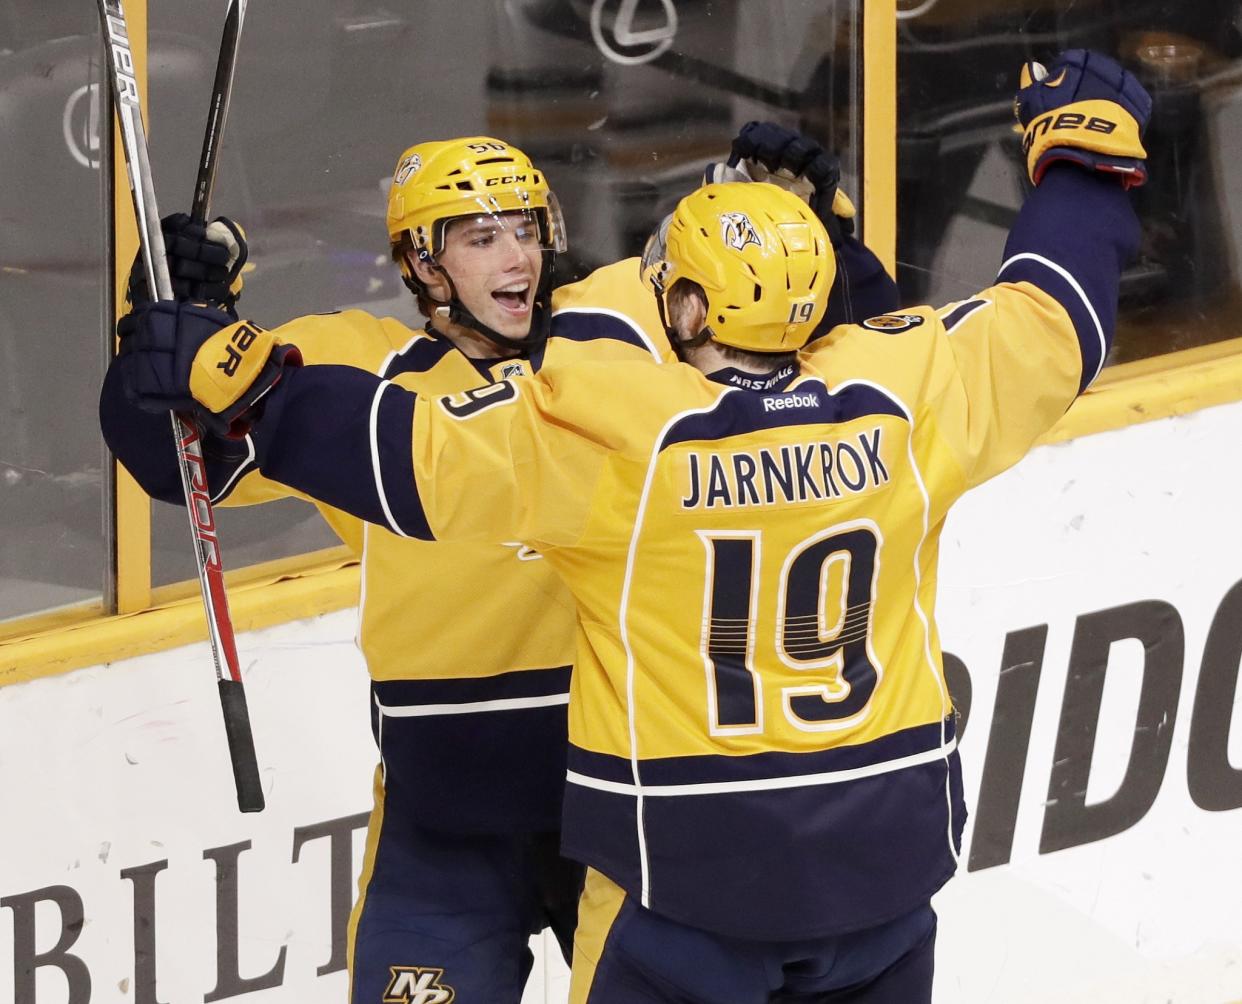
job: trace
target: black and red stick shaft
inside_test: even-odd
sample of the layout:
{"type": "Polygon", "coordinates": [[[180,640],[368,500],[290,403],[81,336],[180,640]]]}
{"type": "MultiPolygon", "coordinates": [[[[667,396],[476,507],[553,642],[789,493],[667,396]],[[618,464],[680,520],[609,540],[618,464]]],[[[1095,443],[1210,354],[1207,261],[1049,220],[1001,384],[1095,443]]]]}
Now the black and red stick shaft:
{"type": "MultiPolygon", "coordinates": [[[[186,506],[189,514],[197,568],[240,810],[246,812],[262,811],[265,805],[224,584],[220,549],[201,448],[201,434],[194,424],[173,412],[171,416],[186,506]]],[[[174,299],[153,185],[128,26],[120,0],[98,0],[107,57],[148,287],[161,301],[174,299]]],[[[218,132],[212,148],[218,146],[218,132]]]]}
{"type": "Polygon", "coordinates": [[[220,146],[228,112],[239,40],[247,6],[246,0],[230,0],[223,28],[207,123],[192,202],[191,217],[203,223],[209,211],[220,154],[220,146]]]}

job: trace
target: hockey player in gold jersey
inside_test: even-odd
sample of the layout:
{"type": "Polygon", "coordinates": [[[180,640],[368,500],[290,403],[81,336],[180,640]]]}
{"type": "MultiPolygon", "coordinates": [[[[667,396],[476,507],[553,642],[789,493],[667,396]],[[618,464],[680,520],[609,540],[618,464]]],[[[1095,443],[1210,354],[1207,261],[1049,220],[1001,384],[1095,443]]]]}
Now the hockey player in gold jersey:
{"type": "MultiPolygon", "coordinates": [[[[377,1001],[388,989],[391,967],[434,966],[459,999],[517,1004],[529,962],[527,935],[548,924],[568,948],[581,871],[556,855],[565,768],[566,705],[573,638],[573,600],[540,555],[516,542],[426,542],[404,534],[402,504],[394,495],[391,521],[377,528],[323,504],[320,511],[363,555],[360,642],[373,678],[372,719],[382,757],[359,901],[349,933],[353,1000],[377,1001]]],[[[332,363],[355,365],[424,397],[466,391],[480,383],[582,360],[654,359],[652,337],[668,352],[653,300],[640,287],[635,258],[550,293],[552,260],[565,241],[556,201],[541,173],[519,150],[489,136],[413,146],[398,161],[389,198],[388,227],[394,257],[431,324],[423,332],[356,310],[300,318],[274,330],[310,367],[332,363]]],[[[166,421],[130,406],[123,359],[111,369],[100,407],[109,444],[155,497],[178,498],[175,461],[168,449],[166,421]]],[[[243,506],[290,494],[255,470],[252,441],[213,437],[208,453],[218,501],[243,506]]],[[[224,250],[195,240],[184,217],[168,241],[188,299],[232,304],[226,275],[218,289],[204,285],[203,272],[224,250]]],[[[820,148],[772,125],[745,129],[734,152],[748,158],[761,140],[769,167],[832,169],[820,148]]],[[[875,260],[855,241],[841,248],[849,269],[867,270],[875,260]]],[[[853,300],[884,298],[885,288],[859,282],[853,300]]],[[[402,475],[388,468],[368,474],[377,485],[402,475]]],[[[385,403],[373,417],[382,426],[392,420],[385,403]]]]}
{"type": "Polygon", "coordinates": [[[161,304],[143,313],[130,350],[162,373],[171,394],[193,394],[205,419],[244,408],[264,473],[377,523],[399,508],[401,532],[428,540],[521,541],[538,550],[569,586],[578,608],[563,849],[590,866],[574,947],[574,1004],[930,1001],[934,920],[928,900],[953,873],[965,815],[951,711],[933,618],[938,534],[956,497],[1019,459],[1099,372],[1112,335],[1121,266],[1137,245],[1137,224],[1123,188],[1144,178],[1141,131],[1151,110],[1146,92],[1111,60],[1082,51],[1065,54],[1047,77],[1028,66],[1017,102],[1036,186],[1015,222],[996,284],[960,304],[911,310],[836,329],[797,357],[821,313],[833,266],[823,226],[789,195],[761,184],[709,186],[683,200],[643,261],[675,349],[691,365],[577,364],[430,400],[345,367],[269,368],[280,339],[265,332],[250,344],[229,385],[203,380],[227,353],[238,327],[161,304]],[[157,354],[171,334],[199,348],[186,367],[168,366],[157,354]],[[366,475],[376,454],[385,473],[382,493],[366,475]]]}

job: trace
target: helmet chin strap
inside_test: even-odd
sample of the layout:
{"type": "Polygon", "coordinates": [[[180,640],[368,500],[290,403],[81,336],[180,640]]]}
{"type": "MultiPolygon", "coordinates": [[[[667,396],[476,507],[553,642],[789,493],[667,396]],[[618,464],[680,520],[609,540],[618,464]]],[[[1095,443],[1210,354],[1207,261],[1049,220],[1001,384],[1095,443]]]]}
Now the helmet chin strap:
{"type": "Polygon", "coordinates": [[[419,258],[439,273],[448,285],[449,299],[442,301],[433,297],[417,279],[405,277],[405,283],[416,295],[420,292],[435,305],[434,313],[453,323],[469,329],[481,335],[499,348],[514,351],[523,356],[529,357],[541,350],[546,343],[550,332],[550,296],[555,264],[555,252],[544,250],[541,274],[535,293],[529,334],[524,339],[515,339],[498,332],[477,318],[461,301],[451,276],[446,269],[425,251],[418,251],[419,258]]]}

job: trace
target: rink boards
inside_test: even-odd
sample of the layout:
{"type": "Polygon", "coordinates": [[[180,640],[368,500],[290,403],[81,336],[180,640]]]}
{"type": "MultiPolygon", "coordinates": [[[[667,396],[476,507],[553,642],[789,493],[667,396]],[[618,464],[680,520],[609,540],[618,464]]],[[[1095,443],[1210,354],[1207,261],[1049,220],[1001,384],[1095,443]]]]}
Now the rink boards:
{"type": "MultiPolygon", "coordinates": [[[[1242,404],[1230,404],[1039,448],[1015,469],[964,498],[954,510],[942,539],[938,617],[953,690],[963,716],[962,753],[971,812],[959,875],[935,901],[941,917],[937,1004],[1125,1001],[1219,1004],[1242,1000],[1242,892],[1236,854],[1242,843],[1242,707],[1237,680],[1242,641],[1242,526],[1236,515],[1241,489],[1242,404]]],[[[16,986],[16,1002],[220,1000],[338,1002],[344,998],[344,920],[361,856],[374,754],[367,723],[365,672],[351,641],[356,617],[348,611],[241,635],[239,644],[268,802],[260,817],[237,814],[209,660],[202,644],[1,688],[0,987],[16,986]]],[[[547,956],[527,1001],[564,1001],[563,964],[547,956]]]]}

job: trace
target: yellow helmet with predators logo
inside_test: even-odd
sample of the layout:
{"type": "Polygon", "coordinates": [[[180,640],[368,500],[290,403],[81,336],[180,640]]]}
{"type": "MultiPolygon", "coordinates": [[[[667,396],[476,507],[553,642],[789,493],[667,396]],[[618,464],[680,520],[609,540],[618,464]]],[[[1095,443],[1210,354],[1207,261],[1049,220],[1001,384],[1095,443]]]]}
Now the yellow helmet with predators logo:
{"type": "Polygon", "coordinates": [[[810,208],[795,195],[770,184],[758,182],[730,182],[704,186],[682,199],[649,241],[642,265],[644,280],[655,290],[663,318],[669,318],[668,293],[679,280],[692,280],[703,289],[708,304],[703,337],[743,350],[764,353],[792,352],[804,346],[824,314],[837,267],[826,229],[810,208]]]}
{"type": "Polygon", "coordinates": [[[566,251],[566,233],[559,205],[544,176],[525,153],[500,140],[483,136],[419,143],[402,153],[394,173],[388,199],[387,226],[393,258],[400,266],[406,286],[419,298],[420,308],[477,331],[502,348],[534,352],[546,341],[550,324],[551,292],[556,254],[566,251]],[[515,339],[499,333],[474,316],[459,299],[453,278],[436,258],[444,248],[446,226],[456,219],[490,216],[503,228],[514,222],[504,217],[520,212],[535,234],[544,259],[535,296],[531,331],[525,339],[515,339]],[[438,271],[448,284],[449,296],[446,301],[435,300],[415,272],[414,261],[419,259],[438,271]]]}
{"type": "Polygon", "coordinates": [[[548,251],[562,252],[566,249],[565,230],[558,203],[544,176],[523,151],[492,137],[470,137],[422,143],[409,148],[399,158],[390,189],[387,212],[387,228],[395,258],[409,276],[405,253],[411,251],[435,257],[443,248],[444,226],[454,218],[528,211],[538,223],[539,246],[548,251]]]}

